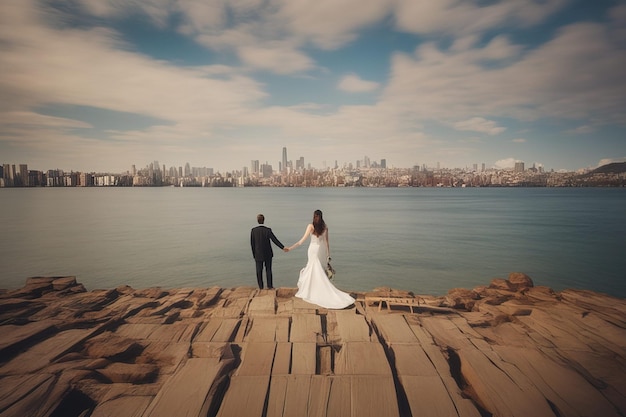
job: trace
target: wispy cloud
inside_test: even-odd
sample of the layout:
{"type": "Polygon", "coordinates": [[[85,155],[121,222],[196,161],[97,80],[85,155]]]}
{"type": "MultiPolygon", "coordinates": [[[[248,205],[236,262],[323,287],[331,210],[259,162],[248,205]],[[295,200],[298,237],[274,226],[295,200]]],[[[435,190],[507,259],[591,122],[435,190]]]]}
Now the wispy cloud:
{"type": "Polygon", "coordinates": [[[572,129],[568,131],[569,133],[578,134],[587,134],[592,132],[595,130],[594,127],[587,125],[582,125],[584,126],[579,126],[574,129],[572,129]]]}
{"type": "Polygon", "coordinates": [[[370,92],[375,90],[379,88],[380,84],[376,82],[361,79],[358,75],[354,74],[348,74],[342,78],[338,84],[338,88],[343,91],[355,93],[370,92]]]}
{"type": "Polygon", "coordinates": [[[472,131],[476,132],[485,133],[489,135],[495,135],[501,133],[507,129],[503,127],[499,126],[498,127],[496,122],[479,117],[473,117],[473,118],[457,122],[453,124],[453,127],[458,130],[465,131],[472,131]]]}

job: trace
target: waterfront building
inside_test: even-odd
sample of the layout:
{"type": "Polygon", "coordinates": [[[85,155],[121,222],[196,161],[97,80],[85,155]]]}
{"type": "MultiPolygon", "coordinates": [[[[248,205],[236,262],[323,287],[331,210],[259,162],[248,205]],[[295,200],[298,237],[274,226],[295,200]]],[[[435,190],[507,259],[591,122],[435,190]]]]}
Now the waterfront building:
{"type": "Polygon", "coordinates": [[[272,175],[273,173],[273,169],[271,164],[270,166],[267,162],[261,166],[261,173],[263,178],[270,178],[272,175]]]}
{"type": "Polygon", "coordinates": [[[252,160],[251,163],[250,171],[252,175],[259,174],[260,170],[260,165],[259,160],[252,160]]]}
{"type": "Polygon", "coordinates": [[[29,180],[28,169],[27,164],[20,164],[19,167],[19,177],[20,185],[23,186],[28,187],[29,185],[29,180]]]}

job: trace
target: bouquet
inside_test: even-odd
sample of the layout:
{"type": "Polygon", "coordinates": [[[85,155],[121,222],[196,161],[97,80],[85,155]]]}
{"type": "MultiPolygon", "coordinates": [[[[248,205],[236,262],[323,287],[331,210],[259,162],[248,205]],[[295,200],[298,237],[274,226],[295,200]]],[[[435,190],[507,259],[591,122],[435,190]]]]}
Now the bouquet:
{"type": "Polygon", "coordinates": [[[329,257],[327,264],[325,268],[326,276],[327,274],[328,279],[332,280],[334,277],[336,272],[334,268],[332,266],[330,262],[331,259],[329,257]]]}

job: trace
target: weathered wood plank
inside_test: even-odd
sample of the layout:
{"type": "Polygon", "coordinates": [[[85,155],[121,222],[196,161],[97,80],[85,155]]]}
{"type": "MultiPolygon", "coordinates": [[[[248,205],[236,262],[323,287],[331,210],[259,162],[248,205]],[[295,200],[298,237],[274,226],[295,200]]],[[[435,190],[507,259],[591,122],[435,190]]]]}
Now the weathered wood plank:
{"type": "Polygon", "coordinates": [[[307,417],[324,417],[327,415],[329,398],[332,381],[331,377],[318,375],[311,376],[310,392],[308,400],[308,404],[307,417]]]}
{"type": "Polygon", "coordinates": [[[321,375],[329,375],[333,373],[332,360],[333,348],[330,346],[321,346],[318,348],[319,360],[319,368],[318,373],[321,375]]]}
{"type": "Polygon", "coordinates": [[[272,342],[250,342],[244,346],[242,362],[236,372],[236,375],[243,376],[251,376],[270,375],[272,368],[276,346],[276,343],[272,342]]]}
{"type": "Polygon", "coordinates": [[[192,337],[198,324],[196,323],[188,323],[180,322],[182,323],[164,324],[159,326],[151,332],[147,339],[172,342],[191,342],[192,337]]]}
{"type": "Polygon", "coordinates": [[[337,324],[337,328],[341,342],[351,342],[362,341],[367,342],[371,341],[370,332],[370,328],[364,317],[361,315],[357,315],[354,310],[336,310],[338,311],[329,312],[329,315],[334,314],[337,324]]]}
{"type": "Polygon", "coordinates": [[[440,346],[436,345],[431,335],[420,325],[411,323],[410,326],[411,330],[419,341],[419,344],[439,374],[443,376],[450,376],[450,366],[443,354],[440,346]]]}
{"type": "Polygon", "coordinates": [[[212,317],[205,321],[200,327],[198,332],[194,338],[194,342],[211,342],[215,334],[218,330],[222,324],[224,320],[216,317],[212,317]]]}
{"type": "Polygon", "coordinates": [[[313,314],[295,313],[292,317],[290,340],[292,342],[316,342],[318,337],[321,333],[321,322],[319,316],[313,314]]]}
{"type": "Polygon", "coordinates": [[[270,294],[262,295],[258,295],[253,298],[250,303],[248,307],[248,313],[250,316],[265,315],[273,315],[275,312],[275,302],[276,298],[273,292],[270,294]]]}
{"type": "Polygon", "coordinates": [[[352,408],[351,385],[351,378],[348,376],[336,376],[334,377],[329,377],[331,384],[328,399],[328,404],[327,417],[353,417],[352,408]]]}
{"type": "Polygon", "coordinates": [[[311,314],[315,314],[315,313],[319,307],[314,304],[309,303],[297,297],[292,298],[292,303],[291,307],[294,313],[294,314],[299,313],[311,314]]]}
{"type": "Polygon", "coordinates": [[[150,363],[155,362],[161,364],[160,371],[159,370],[160,375],[165,375],[173,373],[183,361],[187,359],[190,345],[186,342],[180,342],[174,343],[158,341],[149,341],[146,345],[141,355],[142,359],[150,363]]]}
{"type": "Polygon", "coordinates": [[[311,375],[289,375],[287,378],[287,385],[283,416],[308,416],[308,411],[309,396],[311,381],[311,375]]]}
{"type": "Polygon", "coordinates": [[[276,349],[274,357],[274,361],[272,367],[272,375],[286,375],[290,373],[291,362],[292,348],[292,343],[276,343],[276,349]]]}
{"type": "Polygon", "coordinates": [[[468,338],[472,335],[463,334],[459,329],[452,321],[445,317],[426,317],[421,319],[421,322],[423,326],[437,342],[437,344],[444,344],[458,350],[463,349],[474,349],[475,347],[468,338]]]}
{"type": "Polygon", "coordinates": [[[224,361],[214,358],[190,358],[182,368],[167,380],[149,406],[144,415],[146,417],[197,416],[201,415],[202,410],[208,410],[213,397],[210,393],[215,380],[220,376],[225,374],[232,361],[224,361]]]}
{"type": "Polygon", "coordinates": [[[307,374],[312,375],[316,373],[316,343],[309,342],[307,343],[293,343],[292,348],[292,359],[291,374],[307,374]]]}
{"type": "Polygon", "coordinates": [[[275,342],[289,342],[290,324],[290,317],[276,317],[276,321],[275,342]]]}
{"type": "Polygon", "coordinates": [[[222,402],[216,417],[259,417],[263,416],[265,400],[268,392],[270,378],[269,374],[261,376],[235,376],[231,377],[231,382],[222,402]]]}
{"type": "Polygon", "coordinates": [[[244,339],[245,342],[275,342],[276,321],[274,317],[254,317],[248,325],[250,327],[244,339]]]}
{"type": "Polygon", "coordinates": [[[410,329],[406,320],[403,315],[395,314],[372,314],[372,321],[378,330],[388,344],[393,343],[416,343],[417,341],[416,337],[410,329]]]}
{"type": "MultiPolygon", "coordinates": [[[[399,379],[404,389],[411,411],[412,415],[419,416],[423,410],[424,404],[429,404],[427,415],[430,417],[444,417],[459,416],[455,405],[451,398],[449,393],[439,376],[423,376],[401,375],[399,379]]],[[[481,415],[477,412],[477,416],[481,415]]]]}
{"type": "Polygon", "coordinates": [[[289,326],[289,319],[286,317],[271,316],[273,317],[261,317],[257,316],[252,319],[249,331],[244,338],[244,341],[265,342],[288,342],[289,326]]]}
{"type": "Polygon", "coordinates": [[[391,417],[399,416],[399,411],[395,386],[392,376],[375,376],[355,375],[351,377],[351,394],[352,416],[357,417],[378,417],[382,416],[391,417]]]}
{"type": "Polygon", "coordinates": [[[419,344],[393,344],[389,347],[393,353],[395,360],[395,365],[398,375],[411,376],[437,376],[439,375],[430,359],[419,344]]]}
{"type": "Polygon", "coordinates": [[[338,375],[377,375],[384,376],[391,375],[391,369],[382,346],[378,343],[372,342],[351,342],[343,345],[336,356],[335,365],[335,373],[338,375]]]}
{"type": "Polygon", "coordinates": [[[284,412],[288,381],[289,375],[285,374],[280,375],[272,375],[270,382],[268,396],[266,417],[281,417],[285,416],[284,412]]]}
{"type": "Polygon", "coordinates": [[[235,334],[241,321],[240,319],[232,318],[221,319],[221,324],[211,339],[211,342],[227,342],[232,341],[235,334]]]}

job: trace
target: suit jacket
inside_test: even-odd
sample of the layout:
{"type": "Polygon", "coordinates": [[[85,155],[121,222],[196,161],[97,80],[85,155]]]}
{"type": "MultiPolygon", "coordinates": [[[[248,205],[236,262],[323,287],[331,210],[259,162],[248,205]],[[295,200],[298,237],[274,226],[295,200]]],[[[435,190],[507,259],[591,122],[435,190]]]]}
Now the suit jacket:
{"type": "Polygon", "coordinates": [[[284,245],[276,238],[271,229],[262,225],[259,225],[251,230],[251,245],[253,256],[256,261],[263,261],[271,259],[273,256],[272,246],[271,245],[270,240],[280,248],[283,249],[284,245]]]}

